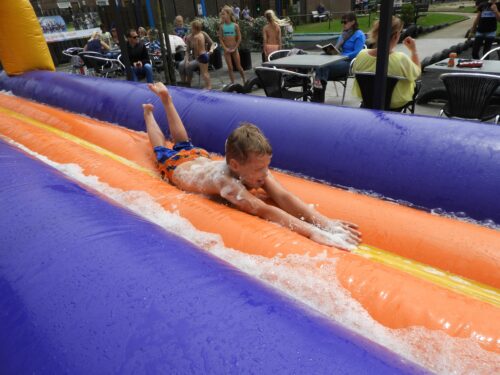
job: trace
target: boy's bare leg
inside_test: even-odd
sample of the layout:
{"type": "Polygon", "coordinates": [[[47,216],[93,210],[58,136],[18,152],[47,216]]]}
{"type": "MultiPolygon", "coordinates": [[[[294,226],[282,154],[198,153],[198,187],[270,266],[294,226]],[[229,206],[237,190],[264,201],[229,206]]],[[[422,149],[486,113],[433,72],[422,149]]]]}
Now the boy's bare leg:
{"type": "Polygon", "coordinates": [[[186,130],[182,122],[174,105],[168,90],[163,83],[159,82],[152,84],[148,84],[149,89],[158,96],[161,100],[164,106],[167,116],[171,138],[174,143],[184,142],[189,140],[186,130]]]}
{"type": "Polygon", "coordinates": [[[147,131],[149,138],[151,144],[154,148],[158,146],[165,146],[165,138],[161,130],[154,117],[153,112],[154,106],[151,104],[143,104],[144,115],[147,131]]]}
{"type": "Polygon", "coordinates": [[[205,89],[211,90],[211,85],[210,76],[208,72],[208,64],[201,64],[199,65],[200,69],[200,73],[202,76],[205,83],[205,89]]]}

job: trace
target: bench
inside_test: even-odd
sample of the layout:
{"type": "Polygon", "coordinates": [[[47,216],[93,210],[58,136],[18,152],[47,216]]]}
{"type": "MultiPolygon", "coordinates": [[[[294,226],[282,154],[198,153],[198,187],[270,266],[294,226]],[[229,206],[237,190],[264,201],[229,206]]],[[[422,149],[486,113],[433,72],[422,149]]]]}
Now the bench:
{"type": "Polygon", "coordinates": [[[325,14],[319,14],[319,12],[317,11],[311,11],[312,19],[313,17],[313,22],[317,21],[322,22],[325,18],[326,20],[327,15],[325,14]]]}

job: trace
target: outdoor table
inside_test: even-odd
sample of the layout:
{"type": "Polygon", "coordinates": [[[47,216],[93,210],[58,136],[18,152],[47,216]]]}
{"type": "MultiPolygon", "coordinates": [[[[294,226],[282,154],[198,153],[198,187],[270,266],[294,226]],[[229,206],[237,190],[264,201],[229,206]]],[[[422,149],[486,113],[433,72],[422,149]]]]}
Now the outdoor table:
{"type": "Polygon", "coordinates": [[[302,69],[313,70],[313,69],[331,65],[338,61],[347,59],[347,57],[342,55],[325,55],[307,54],[302,55],[294,55],[288,56],[263,63],[262,65],[268,67],[273,67],[289,69],[291,68],[296,69],[302,69]]]}
{"type": "Polygon", "coordinates": [[[448,67],[447,64],[449,59],[448,58],[436,63],[425,67],[425,71],[444,73],[460,73],[458,72],[467,73],[480,73],[485,74],[500,75],[500,60],[482,60],[483,66],[477,68],[461,67],[457,67],[457,64],[453,67],[448,67]]]}

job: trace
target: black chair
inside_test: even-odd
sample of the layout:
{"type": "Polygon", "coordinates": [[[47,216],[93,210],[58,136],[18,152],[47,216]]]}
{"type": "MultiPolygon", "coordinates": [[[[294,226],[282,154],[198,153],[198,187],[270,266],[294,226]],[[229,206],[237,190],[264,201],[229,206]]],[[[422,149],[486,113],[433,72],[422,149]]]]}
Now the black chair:
{"type": "MultiPolygon", "coordinates": [[[[362,96],[362,101],[361,108],[374,108],[374,98],[377,94],[374,92],[375,86],[375,73],[369,72],[355,72],[355,78],[359,85],[362,96]]],[[[416,93],[414,93],[412,101],[406,103],[403,107],[397,108],[390,108],[391,101],[393,92],[397,83],[401,80],[405,80],[407,78],[394,76],[387,76],[385,103],[384,110],[399,112],[404,112],[409,111],[414,114],[414,110],[416,93]]]]}
{"type": "MultiPolygon", "coordinates": [[[[367,73],[355,73],[355,78],[358,83],[361,92],[362,98],[361,108],[374,108],[374,101],[375,93],[374,89],[375,77],[375,73],[365,72],[367,73]]],[[[386,89],[385,104],[384,111],[389,109],[392,96],[395,87],[400,78],[396,77],[388,76],[387,79],[386,89]]]]}
{"type": "Polygon", "coordinates": [[[448,96],[448,102],[439,113],[441,117],[443,113],[448,117],[457,117],[467,119],[478,119],[481,121],[486,121],[494,118],[497,125],[500,117],[500,105],[490,105],[491,98],[500,84],[500,76],[477,73],[448,73],[440,75],[440,79],[444,82],[448,96]]]}
{"type": "Polygon", "coordinates": [[[116,75],[120,74],[124,72],[124,65],[120,62],[119,57],[115,59],[106,57],[106,56],[96,52],[89,51],[79,52],[78,56],[82,59],[84,63],[87,68],[88,75],[94,75],[108,78],[111,75],[116,75]]]}
{"type": "Polygon", "coordinates": [[[255,67],[255,72],[266,94],[266,96],[271,97],[288,99],[297,100],[301,99],[305,101],[310,99],[312,94],[311,89],[311,78],[309,75],[282,69],[263,67],[255,67]],[[295,91],[289,90],[284,85],[285,81],[291,77],[301,78],[302,84],[302,91],[295,91]]]}

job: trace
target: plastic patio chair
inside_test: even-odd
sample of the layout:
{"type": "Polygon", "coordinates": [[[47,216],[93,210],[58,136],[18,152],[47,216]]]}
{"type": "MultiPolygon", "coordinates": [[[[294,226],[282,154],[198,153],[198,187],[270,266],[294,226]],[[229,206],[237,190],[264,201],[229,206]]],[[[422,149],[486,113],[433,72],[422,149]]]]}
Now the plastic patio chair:
{"type": "Polygon", "coordinates": [[[274,60],[288,56],[291,50],[289,49],[281,49],[283,50],[278,50],[271,53],[268,57],[268,61],[270,61],[274,60]]]}
{"type": "Polygon", "coordinates": [[[81,58],[81,57],[77,55],[81,52],[83,52],[83,48],[79,47],[71,47],[62,51],[62,54],[66,56],[70,59],[72,69],[70,70],[74,74],[78,74],[85,75],[86,73],[86,69],[85,64],[81,58]]]}
{"type": "Polygon", "coordinates": [[[500,76],[487,74],[475,73],[447,73],[440,76],[446,88],[448,95],[448,102],[440,112],[440,117],[444,114],[448,117],[456,117],[466,119],[477,119],[481,121],[487,121],[494,118],[497,125],[500,117],[500,105],[490,105],[491,98],[500,84],[500,76]]]}
{"type": "Polygon", "coordinates": [[[79,54],[79,55],[83,60],[88,69],[96,75],[107,78],[111,75],[115,75],[124,72],[124,66],[118,58],[109,58],[101,54],[94,52],[87,51],[79,54]]]}
{"type": "Polygon", "coordinates": [[[115,59],[108,58],[104,55],[97,52],[87,51],[79,52],[78,56],[82,59],[84,63],[87,68],[88,75],[94,75],[98,76],[107,77],[111,74],[121,69],[121,64],[115,59]]]}
{"type": "Polygon", "coordinates": [[[480,60],[485,60],[487,57],[489,60],[489,55],[495,52],[496,52],[497,58],[498,59],[500,59],[500,47],[495,47],[497,48],[492,49],[482,56],[480,60]]]}
{"type": "Polygon", "coordinates": [[[295,72],[283,69],[279,69],[266,67],[256,67],[255,72],[266,94],[266,96],[271,97],[288,99],[297,100],[301,99],[306,100],[310,99],[311,95],[311,78],[309,75],[295,72]],[[296,91],[288,90],[284,85],[285,80],[291,77],[300,78],[302,82],[303,91],[296,91]]]}
{"type": "MultiPolygon", "coordinates": [[[[374,91],[375,81],[375,73],[369,72],[356,72],[354,75],[356,80],[358,83],[362,95],[362,99],[361,108],[374,108],[373,100],[376,95],[374,91]]],[[[400,80],[404,80],[407,79],[403,77],[391,76],[387,76],[387,83],[384,110],[395,111],[400,112],[404,110],[411,102],[404,106],[400,108],[390,108],[390,105],[393,92],[396,85],[400,80]]]]}

